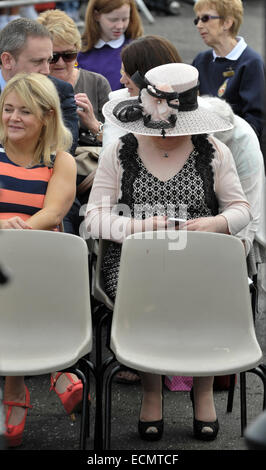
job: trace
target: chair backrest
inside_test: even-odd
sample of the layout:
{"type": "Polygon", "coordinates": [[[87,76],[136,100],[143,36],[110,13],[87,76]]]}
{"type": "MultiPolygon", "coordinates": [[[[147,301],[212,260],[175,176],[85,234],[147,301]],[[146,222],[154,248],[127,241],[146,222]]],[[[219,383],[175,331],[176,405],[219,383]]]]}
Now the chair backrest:
{"type": "Polygon", "coordinates": [[[53,370],[59,370],[74,364],[78,359],[91,351],[92,347],[92,335],[87,248],[85,241],[79,237],[70,234],[45,231],[25,230],[2,230],[0,234],[0,257],[2,265],[10,271],[10,280],[0,291],[1,301],[0,316],[1,320],[0,337],[0,374],[6,373],[22,375],[20,368],[24,367],[33,374],[44,373],[53,370]],[[22,360],[24,356],[28,356],[28,364],[22,360]],[[17,354],[17,360],[12,365],[12,360],[17,354]]]}
{"type": "Polygon", "coordinates": [[[204,342],[208,343],[209,351],[216,351],[220,347],[224,350],[237,342],[238,338],[247,339],[247,349],[250,336],[254,342],[257,359],[261,358],[261,351],[255,337],[244,248],[242,242],[234,236],[202,232],[180,232],[180,249],[169,249],[172,245],[172,232],[158,232],[156,237],[154,233],[136,234],[129,236],[123,244],[117,293],[114,309],[111,336],[111,346],[119,361],[123,363],[123,351],[144,351],[148,357],[154,351],[162,351],[166,348],[173,348],[172,353],[176,355],[176,349],[179,345],[181,350],[186,348],[195,349],[195,358],[197,354],[197,350],[204,342]]]}

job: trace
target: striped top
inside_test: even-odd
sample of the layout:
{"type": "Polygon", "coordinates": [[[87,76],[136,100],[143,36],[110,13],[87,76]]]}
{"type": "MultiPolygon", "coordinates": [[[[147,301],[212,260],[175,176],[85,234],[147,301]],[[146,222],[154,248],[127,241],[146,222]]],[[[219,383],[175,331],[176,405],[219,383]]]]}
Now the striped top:
{"type": "Polygon", "coordinates": [[[43,208],[44,200],[47,189],[48,183],[52,175],[53,169],[41,164],[28,168],[22,167],[12,162],[6,154],[4,149],[0,144],[0,219],[8,219],[15,216],[19,216],[24,220],[26,220],[37,212],[43,208]]]}

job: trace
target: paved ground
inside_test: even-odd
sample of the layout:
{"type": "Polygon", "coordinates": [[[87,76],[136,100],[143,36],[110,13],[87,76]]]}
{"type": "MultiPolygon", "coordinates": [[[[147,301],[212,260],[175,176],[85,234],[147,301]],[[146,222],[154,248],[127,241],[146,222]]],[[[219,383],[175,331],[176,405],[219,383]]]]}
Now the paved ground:
{"type": "MultiPolygon", "coordinates": [[[[194,440],[192,434],[192,411],[188,392],[171,392],[165,388],[164,416],[165,420],[165,434],[160,442],[148,444],[140,440],[137,434],[137,422],[140,405],[141,389],[139,385],[131,386],[115,384],[112,433],[112,449],[116,450],[118,455],[122,455],[122,451],[127,450],[128,454],[124,454],[124,464],[128,466],[132,455],[138,451],[157,455],[163,452],[176,454],[181,452],[179,464],[186,463],[194,451],[219,451],[219,458],[229,458],[225,451],[234,451],[229,459],[244,457],[247,461],[250,454],[236,451],[247,451],[246,441],[240,435],[239,383],[237,385],[233,413],[226,413],[227,391],[215,392],[215,400],[221,429],[216,442],[204,443],[194,440]],[[190,451],[183,455],[181,451],[190,451]]],[[[94,455],[93,448],[93,426],[95,397],[93,380],[91,386],[92,401],[91,412],[91,436],[87,442],[87,450],[82,453],[71,453],[66,451],[78,450],[79,428],[79,415],[75,416],[76,420],[72,421],[65,414],[57,397],[53,392],[49,393],[49,376],[27,378],[27,384],[31,392],[31,401],[34,407],[29,413],[21,449],[2,453],[0,458],[5,458],[7,464],[12,463],[30,462],[54,466],[58,463],[79,465],[86,464],[88,458],[94,455]],[[47,451],[37,454],[33,451],[47,451]],[[65,452],[52,452],[61,450],[65,452]]],[[[191,5],[182,1],[181,14],[177,17],[173,17],[155,14],[155,24],[150,24],[144,19],[145,32],[168,37],[178,48],[184,61],[190,63],[198,51],[205,49],[192,22],[194,16],[191,5]]],[[[263,0],[245,0],[245,22],[241,31],[249,44],[264,55],[264,19],[263,0]]],[[[260,379],[252,374],[247,374],[248,419],[249,423],[262,411],[262,387],[260,379]]],[[[265,340],[265,310],[264,301],[265,291],[260,301],[258,336],[264,353],[266,353],[265,340]]],[[[201,459],[202,465],[207,461],[205,452],[196,454],[196,460],[201,459]]],[[[108,451],[107,456],[112,454],[108,451]]]]}

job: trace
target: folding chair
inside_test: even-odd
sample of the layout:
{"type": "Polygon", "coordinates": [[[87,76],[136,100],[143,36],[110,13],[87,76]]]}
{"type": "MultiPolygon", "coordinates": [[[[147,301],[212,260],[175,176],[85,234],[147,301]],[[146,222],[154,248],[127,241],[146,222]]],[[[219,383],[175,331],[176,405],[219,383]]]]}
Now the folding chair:
{"type": "Polygon", "coordinates": [[[0,376],[32,376],[46,374],[55,371],[69,371],[75,373],[83,382],[83,402],[80,433],[80,448],[85,449],[88,430],[88,371],[94,372],[94,366],[85,356],[92,351],[92,333],[87,248],[85,242],[79,237],[70,234],[30,230],[3,230],[0,237],[1,261],[9,271],[10,277],[8,284],[1,289],[0,365],[0,376]]]}
{"type": "MultiPolygon", "coordinates": [[[[111,334],[111,348],[119,362],[127,366],[141,371],[164,375],[199,376],[211,376],[241,373],[261,364],[262,353],[256,338],[253,321],[244,248],[242,242],[237,238],[229,235],[201,232],[178,231],[178,240],[173,243],[173,232],[155,232],[137,233],[128,237],[123,244],[117,292],[113,315],[111,334]]],[[[105,448],[110,449],[112,381],[120,366],[115,366],[106,374],[105,433],[105,448]]],[[[241,386],[241,396],[245,392],[241,386]]]]}

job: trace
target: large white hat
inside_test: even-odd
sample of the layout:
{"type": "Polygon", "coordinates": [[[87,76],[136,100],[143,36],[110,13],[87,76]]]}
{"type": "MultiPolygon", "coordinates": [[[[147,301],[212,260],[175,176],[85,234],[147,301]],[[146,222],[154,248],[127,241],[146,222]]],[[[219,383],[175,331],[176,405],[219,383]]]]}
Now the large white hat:
{"type": "Polygon", "coordinates": [[[215,112],[207,110],[199,105],[197,97],[198,93],[198,72],[196,68],[190,65],[181,63],[171,63],[156,67],[148,71],[142,81],[139,97],[134,99],[130,98],[123,101],[116,99],[110,101],[105,104],[103,108],[103,113],[106,119],[117,126],[125,130],[136,134],[160,136],[175,136],[201,134],[207,134],[215,132],[228,130],[232,128],[232,124],[216,114],[215,112]]]}

